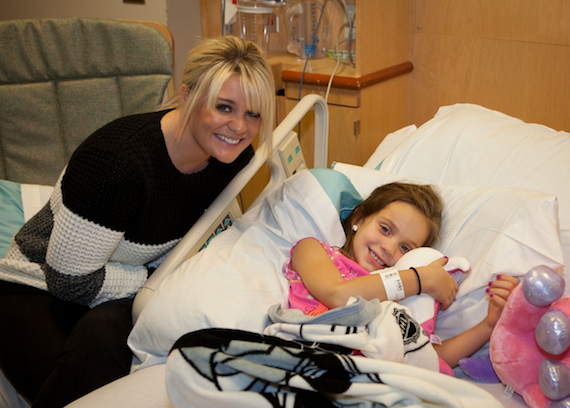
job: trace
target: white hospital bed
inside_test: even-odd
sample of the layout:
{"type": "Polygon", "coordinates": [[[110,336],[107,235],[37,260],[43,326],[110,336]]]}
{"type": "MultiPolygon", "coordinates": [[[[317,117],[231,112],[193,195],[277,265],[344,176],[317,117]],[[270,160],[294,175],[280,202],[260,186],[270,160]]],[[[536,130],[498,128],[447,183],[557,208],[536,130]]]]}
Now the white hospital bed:
{"type": "MultiPolygon", "coordinates": [[[[97,406],[120,407],[170,406],[165,379],[167,354],[174,341],[185,332],[212,326],[260,331],[266,323],[267,305],[286,302],[287,283],[280,274],[283,262],[287,257],[287,246],[303,235],[320,235],[323,240],[342,246],[343,237],[337,221],[338,211],[350,199],[340,193],[351,185],[363,197],[379,184],[404,177],[437,184],[446,202],[443,236],[439,249],[449,256],[465,256],[472,264],[472,274],[462,282],[457,302],[439,316],[437,331],[442,338],[450,337],[482,318],[486,310],[484,287],[493,274],[508,273],[521,276],[532,267],[542,263],[557,268],[570,258],[570,189],[565,183],[570,164],[570,135],[537,125],[532,125],[478,106],[465,104],[442,108],[433,119],[420,127],[410,126],[388,135],[363,167],[336,163],[333,168],[342,175],[342,179],[327,180],[328,176],[309,171],[301,172],[284,183],[277,181],[283,174],[275,167],[271,175],[277,176],[251,209],[229,230],[212,241],[209,248],[188,260],[184,256],[194,244],[178,248],[170,265],[165,262],[161,272],[166,277],[159,290],[154,275],[137,299],[136,324],[129,342],[137,357],[132,374],[88,395],[72,404],[74,408],[97,406]]],[[[326,129],[326,109],[319,97],[313,96],[304,100],[276,131],[278,141],[288,133],[313,103],[317,103],[317,135],[326,129]]],[[[478,384],[474,387],[489,391],[496,399],[489,396],[491,404],[497,401],[506,406],[526,406],[519,395],[508,396],[502,384],[478,384]]],[[[231,200],[233,193],[219,199],[221,209],[231,200]]],[[[236,192],[247,182],[235,180],[236,192]]],[[[325,153],[314,161],[323,166],[325,153]]],[[[464,378],[460,383],[474,385],[473,381],[464,378]]],[[[252,175],[262,163],[258,163],[249,171],[252,175]]],[[[215,219],[210,209],[206,214],[215,219]]]]}
{"type": "MultiPolygon", "coordinates": [[[[538,125],[533,125],[475,105],[461,104],[441,108],[434,118],[419,127],[410,126],[388,135],[363,167],[336,163],[333,171],[303,171],[282,183],[283,171],[273,166],[271,183],[253,206],[229,229],[211,242],[207,249],[190,258],[185,259],[196,243],[189,235],[136,298],[135,327],[128,342],[136,355],[132,374],[91,393],[70,405],[74,408],[97,407],[172,407],[167,388],[167,355],[173,343],[184,333],[208,327],[225,327],[260,332],[267,323],[267,307],[276,303],[286,304],[288,285],[280,270],[291,246],[300,237],[312,235],[332,244],[342,245],[344,239],[337,212],[350,207],[357,195],[366,196],[376,185],[403,178],[438,185],[446,205],[440,251],[449,256],[464,256],[471,262],[472,271],[462,283],[454,305],[439,315],[436,332],[443,338],[452,336],[480,320],[486,311],[484,288],[494,274],[505,273],[521,276],[534,266],[544,264],[557,268],[570,259],[570,195],[567,179],[570,168],[570,135],[538,125]]],[[[526,406],[519,395],[507,396],[503,384],[480,384],[467,379],[453,379],[452,388],[463,390],[457,406],[526,406]]],[[[320,97],[310,96],[303,100],[276,130],[276,145],[284,138],[307,111],[316,103],[317,131],[326,142],[327,108],[320,97]]],[[[221,215],[248,178],[234,180],[228,188],[235,190],[215,201],[221,215]]],[[[200,220],[201,237],[217,217],[211,207],[207,212],[208,222],[200,220]]],[[[317,146],[315,162],[322,166],[326,157],[326,143],[317,146]]],[[[194,406],[223,406],[214,398],[197,398],[194,406]]],[[[244,172],[253,175],[263,162],[256,158],[244,172]]],[[[434,380],[442,374],[432,373],[434,380]]]]}

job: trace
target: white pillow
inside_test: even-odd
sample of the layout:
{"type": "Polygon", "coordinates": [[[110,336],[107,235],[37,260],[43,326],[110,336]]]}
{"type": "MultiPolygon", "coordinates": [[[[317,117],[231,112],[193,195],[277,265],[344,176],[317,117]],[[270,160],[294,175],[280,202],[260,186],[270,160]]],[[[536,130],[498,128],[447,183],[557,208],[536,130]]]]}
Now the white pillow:
{"type": "MultiPolygon", "coordinates": [[[[556,197],[535,191],[515,188],[495,188],[434,185],[444,199],[443,223],[440,243],[435,248],[449,257],[462,256],[470,262],[472,270],[461,282],[456,301],[452,306],[438,315],[436,333],[445,339],[453,336],[471,327],[483,319],[487,311],[485,293],[488,283],[496,274],[523,275],[534,266],[543,264],[555,268],[562,267],[563,257],[558,230],[558,205],[556,197]]],[[[395,181],[404,181],[422,184],[427,183],[398,175],[336,162],[334,169],[346,175],[360,194],[365,198],[378,186],[395,181]]]]}
{"type": "MultiPolygon", "coordinates": [[[[530,124],[496,111],[470,104],[458,104],[440,108],[435,117],[418,128],[384,160],[381,170],[444,185],[515,187],[529,189],[557,196],[559,203],[559,216],[565,264],[570,265],[570,133],[559,131],[537,124],[530,124]]],[[[570,285],[566,285],[566,292],[570,294],[570,285]]]]}

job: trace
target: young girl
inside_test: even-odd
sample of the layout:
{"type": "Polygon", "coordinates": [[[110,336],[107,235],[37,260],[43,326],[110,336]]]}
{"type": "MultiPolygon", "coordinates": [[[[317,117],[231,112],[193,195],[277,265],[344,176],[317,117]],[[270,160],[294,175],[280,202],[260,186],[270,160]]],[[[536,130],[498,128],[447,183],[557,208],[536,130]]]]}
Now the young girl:
{"type": "MultiPolygon", "coordinates": [[[[347,239],[343,248],[333,248],[312,238],[300,240],[292,249],[290,262],[287,266],[287,275],[291,285],[289,300],[290,306],[301,310],[307,315],[317,315],[329,309],[345,305],[350,297],[361,296],[366,299],[397,300],[422,293],[428,294],[440,302],[443,310],[453,303],[458,287],[457,283],[444,269],[447,259],[441,258],[424,267],[413,268],[389,274],[369,274],[372,272],[393,266],[405,253],[415,248],[433,245],[437,240],[441,226],[442,200],[430,186],[400,183],[391,183],[378,188],[350,214],[344,222],[347,239]]],[[[518,282],[514,277],[498,275],[496,281],[489,283],[488,293],[490,301],[486,318],[473,328],[434,347],[442,359],[453,368],[460,359],[471,355],[485,344],[490,338],[491,333],[510,294],[518,282]]]]}

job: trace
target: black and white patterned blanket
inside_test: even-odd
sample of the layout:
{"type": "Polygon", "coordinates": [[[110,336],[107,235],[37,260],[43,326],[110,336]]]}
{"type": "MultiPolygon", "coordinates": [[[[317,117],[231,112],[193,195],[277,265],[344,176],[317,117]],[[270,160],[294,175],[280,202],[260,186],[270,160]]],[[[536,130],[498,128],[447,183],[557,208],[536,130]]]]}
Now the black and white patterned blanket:
{"type": "Polygon", "coordinates": [[[231,329],[205,329],[184,335],[175,344],[167,361],[166,381],[169,398],[174,407],[393,407],[407,406],[438,407],[501,407],[500,403],[491,396],[471,383],[428,370],[398,363],[351,354],[352,350],[343,347],[281,339],[271,336],[231,329]]]}

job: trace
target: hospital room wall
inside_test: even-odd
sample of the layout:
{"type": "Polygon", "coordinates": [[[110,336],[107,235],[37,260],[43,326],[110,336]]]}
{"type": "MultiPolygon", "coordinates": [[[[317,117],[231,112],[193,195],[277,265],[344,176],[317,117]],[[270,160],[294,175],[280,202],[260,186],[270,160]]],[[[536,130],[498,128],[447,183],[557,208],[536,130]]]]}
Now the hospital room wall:
{"type": "Polygon", "coordinates": [[[421,124],[433,116],[440,106],[461,102],[477,103],[492,109],[496,109],[529,122],[545,124],[558,130],[570,130],[570,117],[567,113],[570,99],[570,2],[563,0],[536,1],[532,0],[512,0],[500,2],[493,0],[413,0],[412,19],[411,61],[415,67],[410,77],[410,123],[421,124]]]}
{"type": "Polygon", "coordinates": [[[24,0],[3,0],[0,9],[0,20],[39,18],[61,18],[79,16],[84,17],[145,20],[157,22],[167,26],[173,34],[175,47],[175,83],[178,85],[188,51],[195,45],[201,35],[200,0],[142,0],[140,4],[118,0],[99,0],[95,1],[77,0],[24,0]]]}
{"type": "MultiPolygon", "coordinates": [[[[460,102],[478,103],[507,113],[527,121],[542,123],[558,129],[570,130],[570,115],[562,114],[570,104],[570,24],[570,3],[566,0],[511,0],[507,2],[497,2],[493,0],[410,0],[410,46],[409,59],[415,67],[409,77],[409,97],[406,104],[409,123],[422,124],[434,115],[439,106],[460,102]],[[519,83],[526,83],[527,87],[521,88],[519,83]],[[503,88],[503,92],[496,92],[497,87],[503,88]]],[[[0,19],[83,16],[157,21],[168,26],[175,37],[175,75],[178,79],[187,54],[202,33],[202,21],[200,13],[200,0],[145,0],[145,5],[124,3],[120,0],[100,0],[93,2],[70,0],[52,0],[48,2],[40,0],[3,0],[0,10],[0,19]]]]}

